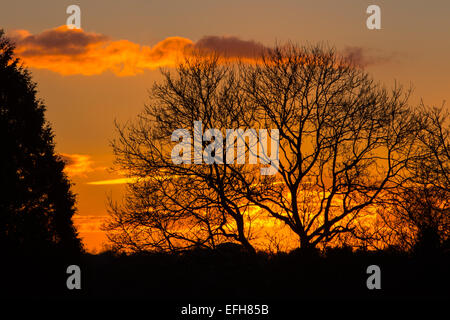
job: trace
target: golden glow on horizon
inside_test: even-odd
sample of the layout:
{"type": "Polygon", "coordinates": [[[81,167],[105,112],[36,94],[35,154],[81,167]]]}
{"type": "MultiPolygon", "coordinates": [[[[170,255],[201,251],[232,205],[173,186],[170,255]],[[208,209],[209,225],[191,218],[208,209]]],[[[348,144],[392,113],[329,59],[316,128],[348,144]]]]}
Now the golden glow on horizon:
{"type": "Polygon", "coordinates": [[[73,223],[77,230],[86,250],[91,253],[98,252],[107,244],[107,238],[105,232],[101,228],[105,221],[108,216],[90,216],[77,214],[73,216],[73,223]]]}

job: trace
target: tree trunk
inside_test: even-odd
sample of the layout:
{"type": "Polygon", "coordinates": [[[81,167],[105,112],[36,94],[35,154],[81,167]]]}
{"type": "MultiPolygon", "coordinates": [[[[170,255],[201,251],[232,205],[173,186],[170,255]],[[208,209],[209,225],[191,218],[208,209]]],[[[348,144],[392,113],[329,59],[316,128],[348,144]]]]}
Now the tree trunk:
{"type": "Polygon", "coordinates": [[[242,216],[239,215],[236,219],[235,218],[237,226],[238,232],[238,240],[249,254],[255,254],[256,252],[255,248],[254,248],[248,240],[246,236],[245,237],[244,222],[242,216]]]}

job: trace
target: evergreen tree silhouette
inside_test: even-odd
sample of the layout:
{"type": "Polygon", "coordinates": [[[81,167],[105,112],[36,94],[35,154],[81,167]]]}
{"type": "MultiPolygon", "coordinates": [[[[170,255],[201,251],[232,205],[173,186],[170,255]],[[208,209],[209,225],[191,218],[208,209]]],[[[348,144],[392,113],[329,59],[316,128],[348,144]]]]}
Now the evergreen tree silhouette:
{"type": "Polygon", "coordinates": [[[44,116],[46,107],[36,96],[36,84],[32,81],[29,73],[20,63],[19,59],[14,56],[14,46],[0,28],[0,188],[0,248],[4,250],[37,252],[62,249],[66,252],[82,252],[82,246],[72,222],[72,217],[75,211],[75,198],[70,189],[70,183],[63,172],[65,164],[62,159],[55,154],[52,129],[44,116]]]}

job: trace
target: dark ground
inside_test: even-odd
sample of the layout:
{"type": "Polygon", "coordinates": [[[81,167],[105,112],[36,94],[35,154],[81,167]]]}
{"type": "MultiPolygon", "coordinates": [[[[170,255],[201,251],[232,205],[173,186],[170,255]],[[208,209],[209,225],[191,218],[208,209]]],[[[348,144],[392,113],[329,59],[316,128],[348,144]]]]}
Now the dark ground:
{"type": "Polygon", "coordinates": [[[251,256],[233,248],[216,251],[197,250],[178,255],[164,254],[148,254],[116,255],[111,252],[95,255],[86,254],[76,257],[58,255],[26,254],[4,256],[1,263],[2,284],[0,290],[10,298],[65,299],[142,299],[156,301],[224,301],[228,299],[280,301],[304,299],[349,299],[353,300],[392,299],[450,299],[450,256],[446,254],[425,255],[417,256],[391,251],[369,252],[353,252],[348,249],[333,249],[324,254],[295,252],[288,254],[269,255],[261,253],[251,256]],[[82,290],[68,290],[66,286],[66,267],[73,264],[81,267],[82,290]],[[366,272],[367,267],[374,264],[381,268],[381,290],[368,290],[365,282],[369,276],[366,272]]]}

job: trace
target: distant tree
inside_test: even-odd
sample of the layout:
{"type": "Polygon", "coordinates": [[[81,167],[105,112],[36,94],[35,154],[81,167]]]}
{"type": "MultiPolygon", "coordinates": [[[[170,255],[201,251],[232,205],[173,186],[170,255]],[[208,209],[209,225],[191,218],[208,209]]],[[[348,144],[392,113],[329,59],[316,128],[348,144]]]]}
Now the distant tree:
{"type": "Polygon", "coordinates": [[[383,241],[389,244],[398,244],[406,250],[414,250],[424,252],[430,252],[441,250],[444,245],[449,249],[450,233],[450,124],[449,112],[443,108],[432,108],[422,105],[416,110],[417,138],[413,146],[414,150],[405,172],[405,183],[397,188],[390,190],[389,197],[385,202],[385,206],[381,210],[382,216],[388,229],[380,233],[384,235],[383,241]]]}
{"type": "Polygon", "coordinates": [[[75,199],[70,190],[70,184],[63,172],[65,163],[55,154],[53,136],[49,123],[44,118],[45,106],[36,96],[36,84],[32,82],[30,75],[20,64],[18,59],[14,57],[14,47],[0,29],[0,177],[0,247],[6,250],[45,250],[53,248],[59,248],[74,252],[78,252],[83,248],[75,230],[71,219],[75,211],[74,205],[75,199]]]}

